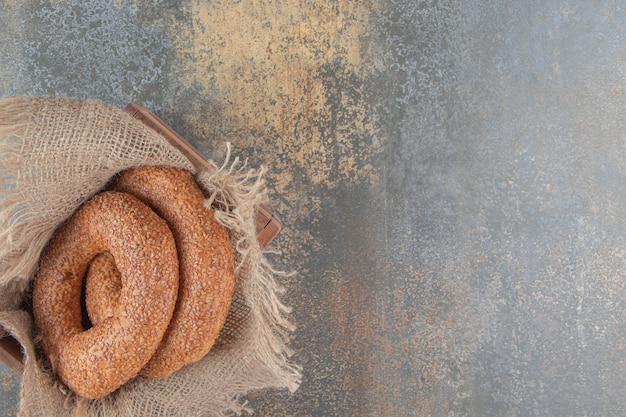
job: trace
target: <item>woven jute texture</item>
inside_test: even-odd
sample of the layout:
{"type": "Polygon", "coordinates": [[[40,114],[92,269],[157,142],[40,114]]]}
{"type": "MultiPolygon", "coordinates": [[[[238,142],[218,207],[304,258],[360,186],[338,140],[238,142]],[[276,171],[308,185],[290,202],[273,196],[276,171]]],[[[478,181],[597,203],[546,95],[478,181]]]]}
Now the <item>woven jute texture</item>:
{"type": "Polygon", "coordinates": [[[289,309],[280,301],[279,272],[274,270],[256,241],[255,207],[266,200],[262,169],[251,169],[228,152],[226,161],[206,171],[196,172],[188,160],[162,137],[122,110],[99,101],[48,97],[0,97],[0,330],[10,334],[20,342],[25,356],[25,369],[22,377],[20,411],[21,416],[220,416],[250,412],[245,403],[245,395],[251,391],[270,388],[296,391],[300,382],[300,368],[289,359],[288,333],[294,329],[288,320],[289,309]],[[215,208],[217,220],[229,229],[236,260],[236,290],[226,323],[214,348],[200,362],[184,367],[163,381],[139,376],[132,379],[115,392],[101,399],[90,400],[76,396],[57,379],[39,348],[38,336],[29,309],[29,291],[40,253],[53,233],[77,208],[105,186],[115,174],[127,168],[141,165],[173,166],[190,170],[207,196],[206,204],[215,208]]]}

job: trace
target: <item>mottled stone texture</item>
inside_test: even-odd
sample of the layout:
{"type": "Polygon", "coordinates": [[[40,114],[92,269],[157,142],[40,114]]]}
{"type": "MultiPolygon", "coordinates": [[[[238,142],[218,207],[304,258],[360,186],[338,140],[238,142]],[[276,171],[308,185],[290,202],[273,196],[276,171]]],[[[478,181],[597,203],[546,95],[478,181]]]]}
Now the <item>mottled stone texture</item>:
{"type": "Polygon", "coordinates": [[[624,415],[626,376],[626,93],[626,16],[620,2],[551,1],[448,1],[390,0],[385,2],[252,0],[225,2],[191,1],[12,1],[4,1],[0,13],[0,94],[50,94],[98,98],[122,106],[132,100],[149,107],[209,156],[222,158],[226,140],[253,165],[267,165],[271,201],[286,225],[276,244],[283,254],[272,257],[279,266],[300,272],[286,283],[285,301],[294,308],[293,357],[304,366],[304,383],[295,394],[263,392],[249,396],[258,416],[463,416],[624,415]]]}

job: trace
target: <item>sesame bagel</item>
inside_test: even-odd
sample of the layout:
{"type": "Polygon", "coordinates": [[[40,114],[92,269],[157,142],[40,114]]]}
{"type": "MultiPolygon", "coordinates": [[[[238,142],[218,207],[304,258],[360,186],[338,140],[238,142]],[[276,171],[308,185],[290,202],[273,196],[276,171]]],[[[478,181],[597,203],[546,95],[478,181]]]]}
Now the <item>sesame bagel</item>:
{"type": "Polygon", "coordinates": [[[169,324],[174,308],[178,291],[178,256],[173,236],[166,222],[135,197],[120,192],[103,192],[90,199],[63,225],[58,229],[42,253],[39,268],[34,279],[32,299],[34,320],[41,337],[42,348],[58,377],[76,394],[89,398],[99,398],[112,392],[138,373],[153,356],[169,324]],[[86,331],[81,324],[81,290],[83,277],[91,260],[96,256],[108,251],[120,275],[119,297],[114,313],[86,331]]]}

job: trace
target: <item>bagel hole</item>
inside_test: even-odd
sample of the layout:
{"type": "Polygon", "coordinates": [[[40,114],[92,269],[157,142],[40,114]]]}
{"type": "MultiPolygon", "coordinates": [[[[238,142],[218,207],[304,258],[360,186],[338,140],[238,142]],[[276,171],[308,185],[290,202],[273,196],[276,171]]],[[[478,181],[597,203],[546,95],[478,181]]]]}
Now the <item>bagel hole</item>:
{"type": "Polygon", "coordinates": [[[81,309],[81,323],[84,330],[87,330],[93,327],[93,325],[88,315],[86,304],[86,273],[83,277],[81,285],[81,295],[80,299],[81,309]]]}

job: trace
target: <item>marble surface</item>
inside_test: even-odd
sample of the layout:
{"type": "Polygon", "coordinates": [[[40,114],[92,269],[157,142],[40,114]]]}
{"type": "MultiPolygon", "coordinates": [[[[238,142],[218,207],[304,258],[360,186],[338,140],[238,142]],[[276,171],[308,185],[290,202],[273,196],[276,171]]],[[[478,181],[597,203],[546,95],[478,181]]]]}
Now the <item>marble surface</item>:
{"type": "MultiPolygon", "coordinates": [[[[626,138],[626,17],[621,2],[445,0],[333,1],[327,0],[153,1],[3,0],[0,15],[0,95],[30,94],[98,98],[120,107],[133,100],[153,110],[204,153],[220,160],[227,140],[253,165],[266,165],[271,202],[286,226],[273,247],[283,252],[271,258],[277,266],[299,272],[285,282],[284,301],[293,308],[292,358],[303,365],[303,383],[296,393],[266,391],[250,394],[248,402],[258,416],[618,416],[626,414],[626,138]]],[[[3,375],[3,415],[15,415],[16,378],[0,367],[3,375]]]]}

